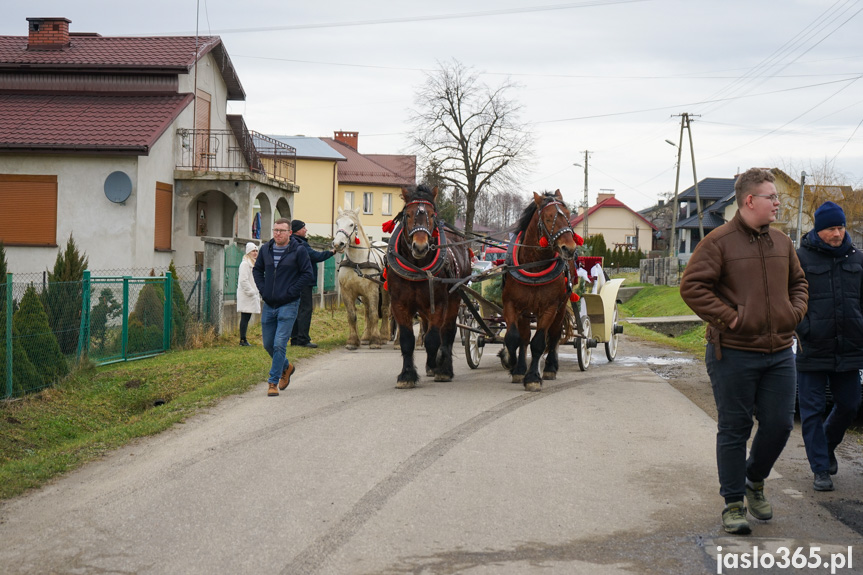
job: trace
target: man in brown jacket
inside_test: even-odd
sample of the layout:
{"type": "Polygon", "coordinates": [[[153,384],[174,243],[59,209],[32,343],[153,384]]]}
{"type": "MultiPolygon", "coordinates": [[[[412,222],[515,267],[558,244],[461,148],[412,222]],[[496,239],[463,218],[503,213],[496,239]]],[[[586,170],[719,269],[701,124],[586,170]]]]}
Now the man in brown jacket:
{"type": "Polygon", "coordinates": [[[720,491],[727,504],[721,516],[724,528],[728,533],[747,534],[752,530],[746,518],[745,498],[753,518],[771,520],[774,511],[764,495],[764,481],[784,447],[793,427],[796,387],[795,359],[791,350],[795,328],[807,312],[808,285],[791,241],[787,236],[769,226],[776,218],[780,204],[772,173],[754,167],[739,176],[735,184],[738,211],[732,219],[701,240],[691,257],[681,280],[680,293],[687,305],[708,323],[705,360],[718,412],[717,457],[720,491]],[[754,414],[759,424],[747,459],[746,447],[753,425],[754,414]]]}

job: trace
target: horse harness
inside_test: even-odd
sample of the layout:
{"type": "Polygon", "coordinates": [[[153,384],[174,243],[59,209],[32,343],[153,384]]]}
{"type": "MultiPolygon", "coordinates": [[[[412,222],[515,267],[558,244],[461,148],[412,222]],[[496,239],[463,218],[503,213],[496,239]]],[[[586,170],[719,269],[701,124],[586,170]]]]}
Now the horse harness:
{"type": "MultiPolygon", "coordinates": [[[[368,248],[367,258],[365,262],[355,262],[346,256],[339,264],[338,269],[345,267],[352,269],[361,278],[369,280],[382,286],[384,282],[377,278],[381,276],[383,271],[379,265],[370,258],[372,247],[368,248]],[[365,274],[362,270],[373,270],[378,273],[365,274]]],[[[335,234],[341,233],[345,235],[348,240],[348,244],[350,247],[350,241],[357,229],[350,233],[340,227],[335,234]]]]}

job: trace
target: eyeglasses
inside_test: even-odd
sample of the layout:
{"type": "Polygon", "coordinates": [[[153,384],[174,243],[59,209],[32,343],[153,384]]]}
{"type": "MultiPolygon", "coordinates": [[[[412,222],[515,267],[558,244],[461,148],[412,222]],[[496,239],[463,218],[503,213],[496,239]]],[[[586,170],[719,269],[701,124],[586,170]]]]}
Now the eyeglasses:
{"type": "Polygon", "coordinates": [[[767,198],[769,199],[771,203],[775,203],[779,201],[780,197],[776,194],[764,195],[766,194],[750,194],[754,197],[762,197],[767,198]]]}
{"type": "Polygon", "coordinates": [[[287,229],[278,229],[274,228],[272,231],[274,232],[272,233],[287,233],[291,230],[287,229]]]}

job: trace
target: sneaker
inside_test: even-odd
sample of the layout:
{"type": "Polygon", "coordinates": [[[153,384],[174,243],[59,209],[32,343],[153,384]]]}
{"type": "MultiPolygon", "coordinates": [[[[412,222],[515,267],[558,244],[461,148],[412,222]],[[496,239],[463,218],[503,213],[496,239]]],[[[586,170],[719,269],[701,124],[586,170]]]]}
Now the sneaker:
{"type": "Polygon", "coordinates": [[[830,477],[829,473],[825,471],[826,472],[819,472],[815,473],[814,481],[813,486],[816,491],[834,491],[834,486],[832,480],[830,477]]]}
{"type": "Polygon", "coordinates": [[[746,518],[746,508],[742,501],[727,504],[722,513],[722,521],[724,529],[728,533],[745,535],[751,533],[751,528],[746,518]]]}
{"type": "Polygon", "coordinates": [[[269,384],[267,396],[277,396],[279,395],[279,391],[276,384],[270,383],[269,384]]]}
{"type": "Polygon", "coordinates": [[[829,475],[836,475],[838,472],[838,463],[837,459],[835,455],[835,447],[831,447],[828,449],[829,463],[829,475]]]}
{"type": "Polygon", "coordinates": [[[758,520],[772,520],[773,514],[772,506],[767,500],[764,494],[764,482],[753,482],[747,481],[745,494],[748,505],[749,513],[758,520]]]}
{"type": "Polygon", "coordinates": [[[251,346],[251,344],[246,340],[244,339],[240,341],[240,346],[251,346]]]}
{"type": "Polygon", "coordinates": [[[278,384],[278,389],[283,390],[289,385],[291,376],[295,370],[295,366],[292,362],[283,372],[278,384]]]}
{"type": "Polygon", "coordinates": [[[312,342],[307,342],[309,343],[303,344],[303,347],[310,348],[317,348],[318,346],[318,345],[312,342]]]}

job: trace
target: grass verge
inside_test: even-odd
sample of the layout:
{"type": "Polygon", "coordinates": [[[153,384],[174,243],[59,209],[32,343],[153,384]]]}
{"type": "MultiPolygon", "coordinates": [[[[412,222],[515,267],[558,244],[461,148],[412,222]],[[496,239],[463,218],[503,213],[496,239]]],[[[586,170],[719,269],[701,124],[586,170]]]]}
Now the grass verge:
{"type": "MultiPolygon", "coordinates": [[[[249,341],[257,344],[251,347],[240,347],[236,333],[217,338],[212,345],[201,349],[180,350],[143,360],[86,368],[75,373],[56,386],[15,401],[0,402],[0,499],[8,499],[45,483],[135,439],[159,433],[216,403],[224,397],[245,392],[264,381],[269,370],[270,359],[260,342],[260,325],[250,326],[249,341]]],[[[306,358],[343,346],[347,335],[346,313],[341,310],[315,310],[310,337],[320,346],[316,349],[288,347],[288,357],[299,362],[306,358]]]]}

